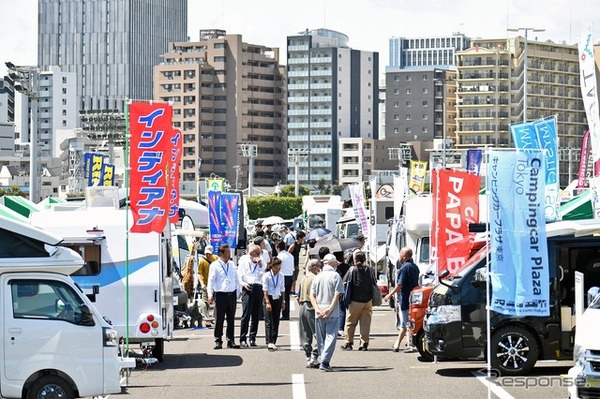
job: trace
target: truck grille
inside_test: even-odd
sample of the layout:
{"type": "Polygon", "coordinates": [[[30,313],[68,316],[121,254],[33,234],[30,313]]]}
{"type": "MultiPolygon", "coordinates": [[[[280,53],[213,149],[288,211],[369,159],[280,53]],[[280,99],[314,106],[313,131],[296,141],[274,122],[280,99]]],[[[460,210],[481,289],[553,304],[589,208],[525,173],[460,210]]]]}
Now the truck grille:
{"type": "Polygon", "coordinates": [[[578,393],[579,393],[579,397],[583,399],[600,399],[600,390],[596,388],[579,388],[578,393]]]}

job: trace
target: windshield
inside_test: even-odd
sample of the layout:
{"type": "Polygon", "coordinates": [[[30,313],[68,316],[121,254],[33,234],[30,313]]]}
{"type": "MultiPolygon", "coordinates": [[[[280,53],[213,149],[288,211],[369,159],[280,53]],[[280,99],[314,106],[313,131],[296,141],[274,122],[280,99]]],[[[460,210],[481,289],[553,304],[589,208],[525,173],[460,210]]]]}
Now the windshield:
{"type": "Polygon", "coordinates": [[[462,278],[466,272],[466,271],[470,270],[471,266],[475,265],[478,263],[487,255],[489,246],[485,245],[465,262],[459,269],[457,273],[453,277],[462,278]]]}
{"type": "Polygon", "coordinates": [[[600,294],[598,294],[594,299],[590,305],[589,304],[589,308],[596,309],[600,309],[600,294]]]}

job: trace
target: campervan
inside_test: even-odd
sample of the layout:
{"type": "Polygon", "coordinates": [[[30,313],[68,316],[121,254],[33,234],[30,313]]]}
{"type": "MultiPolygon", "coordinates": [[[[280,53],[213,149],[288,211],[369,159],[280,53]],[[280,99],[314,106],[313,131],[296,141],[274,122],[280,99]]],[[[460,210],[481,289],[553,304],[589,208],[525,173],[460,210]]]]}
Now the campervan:
{"type": "Polygon", "coordinates": [[[306,226],[309,231],[316,227],[319,221],[324,221],[324,227],[334,232],[336,225],[336,223],[342,215],[342,209],[343,203],[340,196],[335,195],[331,196],[322,196],[316,195],[314,196],[304,196],[302,199],[302,205],[303,215],[306,220],[306,226]]]}
{"type": "Polygon", "coordinates": [[[132,212],[118,207],[119,200],[109,200],[108,187],[88,187],[86,206],[78,210],[64,211],[41,211],[31,215],[30,224],[65,238],[62,244],[80,253],[86,263],[78,270],[73,272],[71,277],[82,289],[102,314],[110,319],[114,328],[127,344],[134,343],[151,349],[153,357],[162,362],[164,355],[164,342],[171,339],[174,327],[173,296],[173,260],[171,248],[171,238],[169,233],[135,233],[127,231],[133,224],[132,212]]]}
{"type": "MultiPolygon", "coordinates": [[[[600,222],[596,220],[563,221],[546,224],[546,228],[549,268],[549,279],[547,283],[550,288],[549,303],[544,299],[515,304],[519,307],[549,307],[549,317],[522,317],[506,315],[492,311],[490,319],[491,353],[491,366],[503,375],[521,375],[531,371],[538,359],[555,360],[572,358],[575,326],[575,273],[579,272],[585,275],[584,289],[600,285],[600,240],[596,234],[600,232],[600,222]]],[[[429,302],[424,326],[427,350],[431,353],[445,358],[482,359],[486,357],[486,325],[487,321],[486,304],[487,269],[489,262],[490,251],[487,245],[468,260],[457,275],[441,281],[432,292],[429,302]]]]}
{"type": "Polygon", "coordinates": [[[121,392],[120,381],[120,368],[125,366],[125,360],[118,357],[118,336],[103,316],[73,282],[69,275],[84,266],[80,255],[70,249],[58,246],[62,239],[29,225],[0,216],[0,295],[2,299],[0,315],[0,338],[3,343],[0,347],[0,395],[6,398],[27,398],[60,397],[67,399],[88,396],[101,396],[121,392]]]}

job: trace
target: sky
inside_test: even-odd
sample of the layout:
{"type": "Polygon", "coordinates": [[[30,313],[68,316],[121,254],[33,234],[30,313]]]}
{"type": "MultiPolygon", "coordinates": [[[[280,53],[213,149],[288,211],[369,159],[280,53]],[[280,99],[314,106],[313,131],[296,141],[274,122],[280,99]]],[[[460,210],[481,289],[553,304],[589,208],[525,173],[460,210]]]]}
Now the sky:
{"type": "MultiPolygon", "coordinates": [[[[594,41],[598,43],[600,32],[600,2],[596,0],[298,0],[188,0],[188,33],[191,41],[197,41],[199,29],[224,28],[229,34],[241,34],[244,42],[280,48],[281,63],[285,64],[286,37],[308,29],[327,28],[346,34],[349,38],[349,46],[354,49],[379,52],[381,72],[389,62],[388,45],[390,37],[446,36],[458,31],[470,37],[494,38],[511,37],[518,33],[507,32],[507,28],[538,28],[546,31],[538,33],[529,33],[529,40],[576,43],[580,34],[586,26],[594,26],[594,41]]],[[[37,63],[37,0],[0,0],[0,12],[3,16],[0,31],[0,71],[4,71],[6,60],[18,65],[33,65],[37,63]]]]}

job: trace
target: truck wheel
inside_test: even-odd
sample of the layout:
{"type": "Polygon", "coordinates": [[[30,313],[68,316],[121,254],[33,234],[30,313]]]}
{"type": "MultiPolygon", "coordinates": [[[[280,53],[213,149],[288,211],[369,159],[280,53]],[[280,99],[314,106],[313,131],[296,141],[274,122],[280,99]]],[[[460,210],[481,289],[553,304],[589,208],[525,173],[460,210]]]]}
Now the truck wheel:
{"type": "Polygon", "coordinates": [[[423,331],[422,327],[416,336],[414,344],[418,350],[418,351],[420,355],[420,359],[418,360],[425,362],[429,362],[433,361],[433,355],[426,350],[425,347],[425,339],[426,341],[424,329],[423,331]]]}
{"type": "Polygon", "coordinates": [[[33,382],[33,383],[27,391],[26,399],[40,399],[44,398],[48,399],[52,398],[71,399],[75,398],[74,392],[70,385],[63,379],[54,375],[46,375],[33,382]]]}
{"type": "Polygon", "coordinates": [[[164,358],[164,339],[155,339],[155,344],[153,349],[152,350],[152,356],[158,360],[159,362],[163,362],[164,358]]]}
{"type": "Polygon", "coordinates": [[[492,360],[491,358],[492,367],[498,370],[502,376],[522,375],[527,374],[532,370],[539,356],[537,342],[535,338],[527,329],[517,326],[507,326],[501,328],[493,334],[492,341],[492,360]]]}

